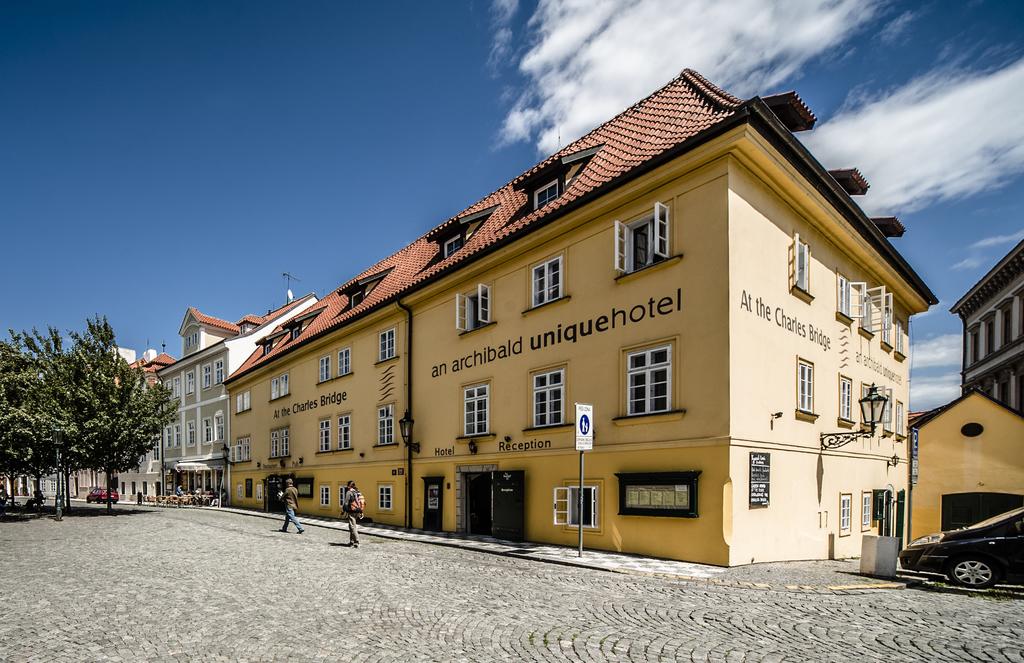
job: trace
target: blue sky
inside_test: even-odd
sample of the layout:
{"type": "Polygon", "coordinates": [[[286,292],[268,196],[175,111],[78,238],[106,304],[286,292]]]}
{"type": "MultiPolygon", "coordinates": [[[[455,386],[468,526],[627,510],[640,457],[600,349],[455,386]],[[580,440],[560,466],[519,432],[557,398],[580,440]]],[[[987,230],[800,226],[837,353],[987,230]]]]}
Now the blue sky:
{"type": "Polygon", "coordinates": [[[795,88],[820,118],[815,131],[801,136],[827,167],[859,166],[873,186],[861,203],[872,213],[898,213],[909,232],[895,243],[941,298],[939,309],[914,320],[913,409],[934,405],[957,393],[960,326],[947,308],[1022,237],[1024,229],[1024,124],[1017,116],[1024,94],[1024,3],[903,3],[878,0],[683,2],[664,0],[429,3],[239,2],[35,2],[0,2],[0,218],[4,248],[0,262],[0,328],[80,328],[93,313],[108,315],[125,347],[179,350],[178,326],[187,305],[230,320],[283,303],[285,270],[301,278],[294,291],[324,293],[507,181],[546,154],[665,83],[684,67],[693,67],[741,97],[795,88]]]}

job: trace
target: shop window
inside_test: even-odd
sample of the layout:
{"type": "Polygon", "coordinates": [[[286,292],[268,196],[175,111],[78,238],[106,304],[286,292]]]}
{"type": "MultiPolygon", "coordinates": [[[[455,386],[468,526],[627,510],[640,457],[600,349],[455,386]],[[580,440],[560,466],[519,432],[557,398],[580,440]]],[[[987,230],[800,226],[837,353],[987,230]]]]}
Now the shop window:
{"type": "Polygon", "coordinates": [[[557,425],[563,423],[564,369],[550,371],[533,374],[533,391],[534,413],[533,423],[534,427],[557,425]]]}
{"type": "Polygon", "coordinates": [[[668,207],[660,202],[655,204],[653,214],[627,224],[615,221],[614,268],[621,273],[631,273],[669,257],[669,247],[670,217],[668,207]]]}
{"type": "Polygon", "coordinates": [[[331,359],[328,355],[319,359],[319,373],[318,382],[324,382],[331,379],[331,359]]]}
{"type": "MultiPolygon", "coordinates": [[[[554,487],[554,524],[565,526],[579,526],[580,522],[579,493],[579,486],[554,487]]],[[[583,527],[595,529],[599,527],[598,512],[598,485],[583,485],[583,500],[582,523],[583,527]]]]}
{"type": "MultiPolygon", "coordinates": [[[[236,485],[236,498],[238,499],[242,499],[244,494],[243,492],[244,488],[242,483],[236,485]]],[[[252,480],[247,480],[250,481],[252,480]]]]}
{"type": "Polygon", "coordinates": [[[388,404],[378,408],[378,437],[377,444],[381,445],[394,444],[394,404],[388,404]]]}
{"type": "Polygon", "coordinates": [[[490,307],[491,297],[490,286],[483,284],[478,284],[475,292],[456,294],[456,329],[463,331],[469,331],[483,326],[491,322],[490,307]]]}
{"type": "Polygon", "coordinates": [[[202,389],[209,389],[212,385],[212,364],[206,364],[202,366],[202,389]]]}
{"type": "Polygon", "coordinates": [[[542,186],[535,191],[534,196],[534,210],[539,209],[557,198],[560,194],[560,184],[558,179],[542,186]]]}
{"type": "Polygon", "coordinates": [[[348,375],[351,371],[351,352],[350,348],[344,348],[338,352],[338,376],[348,375]]]}
{"type": "Polygon", "coordinates": [[[443,245],[443,257],[446,258],[452,255],[462,247],[464,242],[463,236],[460,234],[446,240],[443,245]]]}
{"type": "Polygon", "coordinates": [[[464,435],[481,435],[488,433],[489,385],[483,384],[464,388],[464,435]]]}
{"type": "Polygon", "coordinates": [[[331,421],[328,419],[324,419],[319,422],[319,451],[324,452],[329,451],[331,447],[330,432],[331,434],[331,421]]]}
{"type": "Polygon", "coordinates": [[[849,535],[851,528],[852,495],[850,494],[840,494],[840,535],[849,535]]]}
{"type": "Polygon", "coordinates": [[[320,485],[320,506],[327,507],[331,506],[330,491],[330,485],[320,485]]]}
{"type": "Polygon", "coordinates": [[[346,414],[338,416],[338,450],[351,449],[351,415],[346,414]]]}
{"type": "Polygon", "coordinates": [[[379,361],[383,361],[394,358],[396,354],[395,334],[396,330],[392,328],[379,333],[379,361]]]}
{"type": "Polygon", "coordinates": [[[809,245],[805,242],[801,241],[799,233],[794,233],[793,241],[791,249],[791,287],[796,288],[806,293],[810,292],[809,284],[810,272],[810,250],[809,245]]]}
{"type": "Polygon", "coordinates": [[[697,517],[697,490],[700,471],[637,473],[617,473],[619,488],[619,515],[631,515],[669,517],[697,517]]]}
{"type": "Polygon", "coordinates": [[[852,383],[851,379],[844,376],[840,376],[839,381],[839,417],[844,420],[848,421],[852,421],[852,383]]]}
{"type": "Polygon", "coordinates": [[[814,385],[813,381],[814,369],[813,364],[802,359],[798,359],[798,408],[801,412],[808,413],[814,413],[814,400],[813,402],[814,385]]]}
{"type": "Polygon", "coordinates": [[[851,285],[848,279],[841,274],[837,274],[838,281],[837,292],[837,311],[848,317],[851,317],[851,285]]]}
{"type": "Polygon", "coordinates": [[[627,354],[627,406],[629,415],[645,414],[670,411],[671,405],[671,346],[660,346],[627,354]]]}
{"type": "Polygon", "coordinates": [[[378,486],[378,508],[385,511],[393,509],[393,486],[388,484],[378,486]]]}
{"type": "Polygon", "coordinates": [[[532,305],[536,307],[562,297],[562,257],[558,256],[532,268],[532,305]]]}

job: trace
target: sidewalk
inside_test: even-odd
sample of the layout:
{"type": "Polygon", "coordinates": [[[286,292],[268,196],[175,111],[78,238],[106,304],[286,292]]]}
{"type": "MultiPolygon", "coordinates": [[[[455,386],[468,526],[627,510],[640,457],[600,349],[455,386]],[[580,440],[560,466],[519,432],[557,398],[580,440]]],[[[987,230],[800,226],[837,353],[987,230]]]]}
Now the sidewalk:
{"type": "MultiPolygon", "coordinates": [[[[745,588],[754,590],[820,593],[859,593],[865,591],[904,589],[907,583],[898,581],[882,581],[857,575],[857,560],[832,560],[768,563],[729,568],[604,551],[585,549],[581,559],[576,548],[546,544],[508,541],[486,536],[404,529],[375,523],[362,523],[359,527],[360,534],[382,538],[438,545],[547,563],[586,568],[610,572],[654,576],[680,580],[705,582],[716,585],[745,588]]],[[[348,525],[344,521],[323,519],[299,515],[304,525],[336,530],[347,535],[348,525]]],[[[206,509],[280,521],[281,515],[227,507],[222,508],[200,507],[206,509]]]]}

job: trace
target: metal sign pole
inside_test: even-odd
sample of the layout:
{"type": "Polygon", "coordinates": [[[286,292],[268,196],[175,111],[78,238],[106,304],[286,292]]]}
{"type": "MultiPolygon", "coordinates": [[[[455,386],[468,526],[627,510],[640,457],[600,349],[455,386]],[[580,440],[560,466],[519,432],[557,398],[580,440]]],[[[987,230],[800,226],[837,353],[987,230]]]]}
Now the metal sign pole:
{"type": "Polygon", "coordinates": [[[584,494],[584,451],[579,451],[579,477],[578,500],[578,557],[583,557],[583,516],[584,494]]]}

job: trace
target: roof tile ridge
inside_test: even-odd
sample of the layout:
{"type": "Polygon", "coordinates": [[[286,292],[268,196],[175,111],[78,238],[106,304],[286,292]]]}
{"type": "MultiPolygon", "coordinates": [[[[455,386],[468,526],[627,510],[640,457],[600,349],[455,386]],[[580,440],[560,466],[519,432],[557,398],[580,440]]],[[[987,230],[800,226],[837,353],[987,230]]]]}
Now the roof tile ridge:
{"type": "Polygon", "coordinates": [[[678,78],[682,78],[686,80],[706,98],[720,108],[732,110],[740,106],[744,101],[716,85],[697,71],[690,68],[685,68],[680,74],[678,78]]]}

